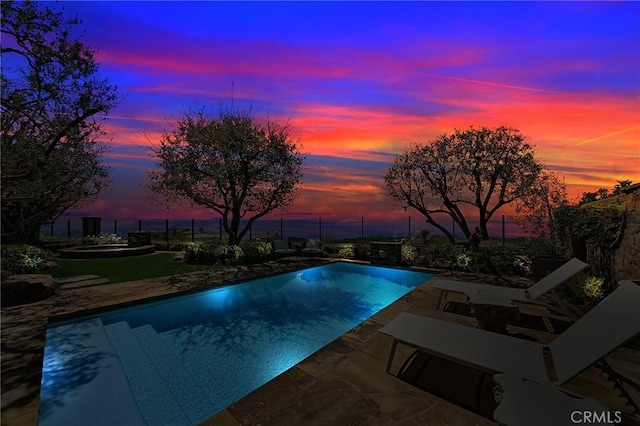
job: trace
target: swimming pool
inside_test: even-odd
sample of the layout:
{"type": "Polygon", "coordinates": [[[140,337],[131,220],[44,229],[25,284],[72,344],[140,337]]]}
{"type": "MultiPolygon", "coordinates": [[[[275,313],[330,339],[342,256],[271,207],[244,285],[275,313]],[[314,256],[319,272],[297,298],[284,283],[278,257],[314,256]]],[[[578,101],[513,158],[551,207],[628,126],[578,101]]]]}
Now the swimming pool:
{"type": "Polygon", "coordinates": [[[44,426],[69,424],[192,425],[205,420],[293,366],[432,277],[430,273],[339,262],[110,311],[50,325],[47,332],[41,389],[40,417],[39,424],[44,426]]]}

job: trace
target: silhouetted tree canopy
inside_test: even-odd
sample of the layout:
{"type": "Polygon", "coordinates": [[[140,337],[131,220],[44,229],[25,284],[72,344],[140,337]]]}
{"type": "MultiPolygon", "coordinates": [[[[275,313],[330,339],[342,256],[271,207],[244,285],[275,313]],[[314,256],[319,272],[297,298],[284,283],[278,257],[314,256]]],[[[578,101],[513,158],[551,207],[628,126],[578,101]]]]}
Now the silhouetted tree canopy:
{"type": "Polygon", "coordinates": [[[201,111],[186,113],[173,130],[163,132],[160,146],[150,147],[158,161],[156,170],[149,173],[149,189],[169,201],[187,200],[193,203],[213,210],[221,215],[223,227],[229,238],[229,244],[238,244],[256,220],[277,208],[291,204],[297,196],[303,172],[303,161],[307,155],[301,153],[291,134],[289,124],[282,125],[269,120],[259,120],[249,112],[221,109],[218,116],[210,116],[201,111]],[[241,219],[245,223],[241,229],[241,219]]]}
{"type": "Polygon", "coordinates": [[[471,214],[479,216],[479,226],[484,240],[489,238],[487,223],[500,208],[532,193],[543,167],[536,159],[534,149],[516,129],[506,127],[457,130],[451,135],[444,134],[423,145],[418,145],[397,157],[392,167],[386,171],[384,186],[386,193],[402,207],[415,209],[425,216],[426,222],[437,228],[453,242],[454,238],[449,229],[452,219],[469,240],[473,230],[465,216],[471,214]]]}
{"type": "Polygon", "coordinates": [[[96,141],[103,133],[95,116],[106,113],[117,104],[116,88],[98,76],[98,65],[94,58],[94,52],[71,34],[79,22],[77,18],[69,18],[35,2],[2,1],[1,6],[2,58],[2,113],[1,136],[2,186],[2,242],[22,242],[36,240],[41,225],[56,218],[69,208],[81,202],[90,200],[109,183],[107,169],[99,160],[106,147],[96,141]]]}
{"type": "Polygon", "coordinates": [[[625,180],[617,180],[615,185],[613,186],[613,190],[610,194],[608,188],[600,188],[594,192],[583,192],[583,193],[578,203],[580,205],[600,200],[616,195],[621,194],[623,189],[628,187],[632,185],[632,181],[627,179],[625,180]]]}
{"type": "Polygon", "coordinates": [[[612,195],[616,195],[622,192],[622,189],[626,188],[632,185],[632,181],[628,179],[624,180],[619,180],[618,179],[617,184],[614,185],[612,195]]]}
{"type": "Polygon", "coordinates": [[[556,220],[554,214],[557,209],[569,204],[565,185],[563,179],[556,173],[547,169],[543,169],[527,195],[519,199],[516,203],[516,215],[511,218],[528,234],[536,237],[545,238],[555,241],[558,233],[556,220]]]}

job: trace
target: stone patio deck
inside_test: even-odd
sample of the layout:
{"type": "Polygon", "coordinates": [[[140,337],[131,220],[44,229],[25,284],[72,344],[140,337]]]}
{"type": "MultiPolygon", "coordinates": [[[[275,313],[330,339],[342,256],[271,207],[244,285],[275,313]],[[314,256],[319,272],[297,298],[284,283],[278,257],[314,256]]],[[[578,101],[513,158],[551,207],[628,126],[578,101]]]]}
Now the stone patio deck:
{"type": "MultiPolygon", "coordinates": [[[[473,319],[436,310],[437,293],[431,287],[432,279],[300,363],[206,421],[205,425],[488,425],[495,423],[414,387],[384,372],[391,338],[377,333],[378,329],[403,311],[410,312],[473,326],[473,319]]],[[[32,426],[37,424],[42,361],[47,318],[192,289],[219,286],[235,280],[246,279],[298,269],[326,262],[326,259],[299,258],[292,261],[270,262],[258,265],[230,267],[214,271],[202,271],[186,275],[66,290],[47,300],[38,303],[2,309],[2,412],[1,421],[3,425],[32,426]]],[[[564,386],[569,390],[598,400],[611,408],[629,411],[597,370],[592,367],[564,386]]],[[[640,381],[640,353],[622,347],[607,358],[616,369],[640,381]]],[[[409,350],[399,348],[393,368],[397,369],[409,350]]],[[[550,333],[532,332],[539,341],[547,342],[554,337],[550,333]]]]}

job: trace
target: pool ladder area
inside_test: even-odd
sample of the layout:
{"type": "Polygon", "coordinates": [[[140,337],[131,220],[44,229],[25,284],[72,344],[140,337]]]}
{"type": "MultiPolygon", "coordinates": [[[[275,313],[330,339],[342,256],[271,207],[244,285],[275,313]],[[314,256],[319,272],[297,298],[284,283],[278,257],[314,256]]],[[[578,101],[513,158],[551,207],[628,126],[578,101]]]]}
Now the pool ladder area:
{"type": "Polygon", "coordinates": [[[104,326],[106,335],[119,358],[142,415],[149,425],[197,425],[213,415],[211,411],[214,406],[194,379],[191,372],[187,371],[172,349],[168,347],[151,325],[146,325],[132,329],[125,320],[104,326]]]}
{"type": "Polygon", "coordinates": [[[48,330],[47,340],[52,346],[45,349],[45,361],[41,394],[40,426],[67,424],[126,424],[131,426],[142,425],[197,425],[217,413],[216,404],[198,383],[197,378],[200,372],[184,364],[178,355],[177,348],[172,347],[149,324],[132,329],[125,320],[105,325],[98,317],[86,321],[58,326],[48,330]],[[86,377],[80,382],[74,381],[74,377],[86,377]]]}

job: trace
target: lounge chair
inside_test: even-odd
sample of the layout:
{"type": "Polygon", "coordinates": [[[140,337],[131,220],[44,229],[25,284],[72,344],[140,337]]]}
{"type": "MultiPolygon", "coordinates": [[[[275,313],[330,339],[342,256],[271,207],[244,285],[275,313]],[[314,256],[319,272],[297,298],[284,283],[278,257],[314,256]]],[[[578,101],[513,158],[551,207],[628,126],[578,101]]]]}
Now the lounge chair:
{"type": "Polygon", "coordinates": [[[631,416],[604,406],[595,400],[555,387],[528,381],[518,377],[502,373],[493,376],[496,386],[493,394],[498,405],[493,414],[493,419],[501,425],[526,426],[553,425],[570,425],[584,423],[610,424],[622,423],[623,418],[631,420],[631,416]],[[592,420],[596,416],[596,420],[592,420]]]}
{"type": "Polygon", "coordinates": [[[273,245],[274,253],[278,256],[283,256],[292,255],[296,253],[295,249],[289,248],[288,244],[285,240],[279,239],[281,240],[275,240],[273,241],[273,245]]]}
{"type": "MultiPolygon", "coordinates": [[[[385,372],[390,372],[397,345],[402,344],[435,356],[473,367],[492,374],[504,373],[546,385],[562,385],[593,364],[599,362],[606,365],[603,358],[612,351],[640,334],[640,286],[622,281],[617,289],[547,345],[409,313],[402,313],[378,331],[393,338],[385,372]],[[545,352],[549,353],[549,371],[545,363],[545,352]]],[[[627,397],[636,410],[640,410],[632,398],[627,397]]],[[[604,370],[611,375],[612,370],[604,370]]]]}
{"type": "MultiPolygon", "coordinates": [[[[468,282],[445,280],[439,280],[433,283],[432,287],[441,290],[437,304],[437,309],[439,309],[443,299],[449,292],[462,293],[466,295],[470,303],[481,304],[493,304],[506,306],[513,305],[513,302],[532,302],[553,289],[587,267],[587,264],[575,258],[569,261],[527,289],[523,289],[468,282]]],[[[578,315],[583,314],[580,311],[578,315]]]]}
{"type": "Polygon", "coordinates": [[[320,240],[309,239],[305,241],[305,246],[302,250],[302,253],[306,255],[320,255],[323,253],[321,248],[320,241],[320,240]]]}

